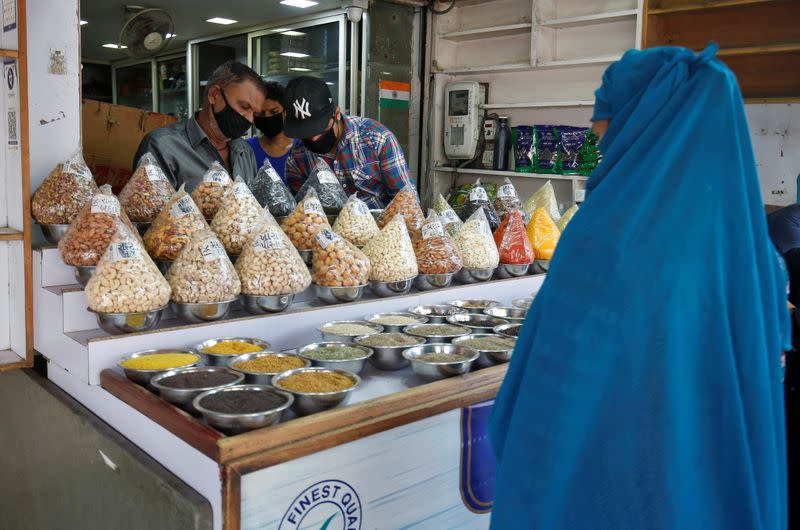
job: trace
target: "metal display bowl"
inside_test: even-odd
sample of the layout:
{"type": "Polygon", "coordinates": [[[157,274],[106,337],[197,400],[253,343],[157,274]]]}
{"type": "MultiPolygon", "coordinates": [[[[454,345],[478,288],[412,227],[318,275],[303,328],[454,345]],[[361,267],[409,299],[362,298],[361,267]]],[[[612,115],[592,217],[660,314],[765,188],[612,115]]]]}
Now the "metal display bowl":
{"type": "Polygon", "coordinates": [[[121,334],[138,332],[152,329],[157,326],[161,319],[163,311],[167,306],[149,311],[124,313],[110,313],[97,311],[87,308],[87,310],[95,314],[99,327],[110,334],[121,334]]]}
{"type": "Polygon", "coordinates": [[[64,236],[70,225],[68,224],[40,224],[39,225],[46,240],[53,245],[57,245],[64,236]]]}
{"type": "Polygon", "coordinates": [[[481,282],[491,279],[497,267],[491,268],[463,268],[455,274],[455,278],[459,281],[466,284],[481,282]]]}
{"type": "Polygon", "coordinates": [[[376,221],[378,221],[384,211],[384,209],[369,209],[370,214],[371,214],[376,221]]]}
{"type": "Polygon", "coordinates": [[[524,298],[517,299],[512,301],[512,305],[513,307],[522,309],[529,310],[530,307],[534,299],[533,297],[528,297],[524,298]]]}
{"type": "Polygon", "coordinates": [[[484,310],[484,314],[505,320],[509,323],[522,323],[527,315],[527,309],[522,309],[514,307],[492,307],[484,310]]]}
{"type": "Polygon", "coordinates": [[[404,358],[410,361],[413,372],[418,375],[427,379],[436,380],[465,374],[469,372],[474,362],[479,356],[479,352],[472,349],[457,345],[451,344],[436,344],[427,344],[407,349],[403,351],[404,358]],[[419,360],[418,357],[426,353],[449,353],[467,356],[466,360],[454,362],[428,362],[419,360]]]}
{"type": "Polygon", "coordinates": [[[342,342],[319,342],[306,345],[297,351],[297,355],[304,359],[310,364],[317,367],[327,368],[346,371],[351,373],[358,374],[363,370],[366,360],[372,357],[374,353],[372,348],[363,346],[357,344],[350,344],[342,342]],[[307,356],[308,352],[328,346],[338,346],[354,348],[363,352],[363,356],[356,358],[344,360],[317,360],[307,356]]]}
{"type": "Polygon", "coordinates": [[[171,302],[173,310],[178,317],[185,322],[190,323],[199,323],[216,321],[224,318],[230,313],[231,305],[236,299],[215,303],[185,303],[171,302]]]}
{"type": "Polygon", "coordinates": [[[536,274],[541,274],[546,273],[549,269],[551,260],[540,260],[536,259],[533,263],[530,269],[530,273],[535,275],[536,274]]]}
{"type": "Polygon", "coordinates": [[[256,338],[228,337],[210,339],[197,344],[193,349],[200,354],[206,364],[210,366],[227,366],[229,360],[241,354],[219,354],[206,352],[202,349],[213,346],[221,342],[232,341],[248,343],[261,348],[259,352],[248,352],[251,353],[260,353],[268,351],[270,347],[270,343],[256,338]]]}
{"type": "Polygon", "coordinates": [[[459,300],[456,300],[450,303],[450,305],[463,310],[466,312],[476,314],[482,314],[485,309],[492,307],[498,307],[502,305],[499,301],[484,299],[463,299],[459,300]]]}
{"type": "Polygon", "coordinates": [[[74,275],[77,283],[85,287],[93,275],[96,269],[96,266],[74,266],[74,275]]]}
{"type": "Polygon", "coordinates": [[[153,259],[154,262],[162,275],[166,276],[168,272],[174,261],[175,260],[167,260],[153,259]]]}
{"type": "Polygon", "coordinates": [[[476,351],[480,354],[477,363],[482,366],[490,366],[509,362],[513,353],[514,346],[508,349],[480,349],[468,345],[469,340],[475,338],[490,338],[494,337],[506,339],[511,338],[505,336],[493,333],[485,333],[481,334],[471,334],[471,335],[454,339],[452,343],[456,345],[460,345],[476,351]]]}
{"type": "Polygon", "coordinates": [[[365,319],[367,322],[383,326],[383,332],[401,332],[404,327],[415,324],[428,323],[428,317],[408,312],[387,312],[385,313],[377,313],[365,319]],[[414,323],[400,324],[387,324],[376,321],[382,317],[386,317],[388,316],[400,316],[410,318],[414,320],[414,323]]]}
{"type": "Polygon", "coordinates": [[[366,326],[375,330],[375,333],[380,333],[384,331],[384,327],[380,325],[371,323],[364,320],[350,320],[348,321],[334,321],[322,325],[317,328],[322,336],[322,341],[327,342],[333,342],[352,343],[354,338],[359,336],[366,335],[363,333],[357,333],[350,335],[343,335],[325,331],[326,327],[337,324],[349,324],[366,326]]]}
{"type": "Polygon", "coordinates": [[[236,367],[236,364],[261,357],[268,356],[272,356],[286,358],[297,358],[303,361],[304,367],[308,367],[312,364],[307,360],[298,355],[282,353],[264,352],[257,352],[238,355],[228,361],[227,367],[232,370],[243,375],[245,383],[271,386],[272,377],[282,372],[282,371],[268,373],[266,372],[255,372],[249,371],[236,367]]]}
{"type": "Polygon", "coordinates": [[[318,367],[311,367],[287,371],[273,377],[272,383],[275,388],[291,393],[294,397],[292,409],[299,417],[331,409],[344,404],[348,401],[353,392],[359,385],[361,381],[360,377],[356,374],[342,370],[318,367]],[[351,387],[333,392],[317,393],[293,391],[282,386],[281,381],[289,376],[309,372],[336,373],[349,377],[354,383],[351,387]]]}
{"type": "Polygon", "coordinates": [[[134,222],[133,224],[141,236],[145,234],[152,224],[152,222],[134,222]]]}
{"type": "MultiPolygon", "coordinates": [[[[424,329],[424,327],[432,325],[432,323],[422,324],[404,327],[402,332],[425,340],[425,342],[435,341],[436,342],[449,342],[455,338],[470,334],[470,329],[464,326],[460,326],[464,331],[460,333],[451,335],[424,335],[419,333],[419,329],[424,329]]],[[[443,323],[447,325],[447,322],[443,323]]]]}
{"type": "Polygon", "coordinates": [[[214,428],[231,434],[235,434],[254,429],[270,426],[279,422],[282,413],[294,404],[294,397],[289,393],[268,386],[247,384],[214,389],[203,393],[194,398],[193,403],[194,408],[200,412],[208,424],[214,428]],[[203,407],[201,403],[205,397],[220,392],[269,392],[274,393],[285,399],[284,403],[277,407],[267,410],[254,413],[223,413],[210,410],[203,407]]]}
{"type": "Polygon", "coordinates": [[[446,323],[446,317],[455,314],[460,314],[467,313],[466,309],[456,307],[449,304],[432,304],[428,305],[422,305],[410,309],[410,312],[416,315],[428,317],[428,323],[446,323]]]}
{"type": "Polygon", "coordinates": [[[297,250],[300,255],[303,261],[306,265],[310,267],[312,264],[313,251],[311,250],[297,250]]]}
{"type": "Polygon", "coordinates": [[[418,289],[423,291],[444,288],[450,285],[456,273],[445,273],[443,274],[419,274],[416,279],[415,284],[418,289]]]}
{"type": "Polygon", "coordinates": [[[210,390],[232,386],[242,383],[245,377],[243,374],[228,369],[224,367],[214,366],[197,366],[195,367],[175,369],[164,372],[152,377],[151,384],[159,393],[163,397],[169,402],[186,410],[192,414],[199,415],[200,413],[193,405],[194,398],[203,393],[210,390]],[[211,372],[230,373],[236,376],[236,379],[228,383],[208,387],[192,388],[177,388],[166,386],[161,384],[161,380],[171,376],[186,373],[194,373],[197,372],[211,372]]]}
{"type": "Polygon", "coordinates": [[[335,287],[312,284],[314,289],[315,295],[324,302],[330,304],[347,303],[357,301],[362,297],[364,289],[367,285],[335,287]]]}
{"type": "MultiPolygon", "coordinates": [[[[401,369],[409,365],[409,361],[403,357],[402,352],[406,349],[413,347],[412,345],[396,346],[362,346],[361,341],[372,335],[366,335],[354,339],[355,344],[365,347],[369,347],[374,351],[374,355],[370,358],[370,362],[376,367],[381,370],[391,371],[401,369]]],[[[421,345],[425,343],[424,338],[408,335],[418,341],[417,345],[421,345]]]]}
{"type": "Polygon", "coordinates": [[[492,328],[493,333],[501,335],[507,337],[512,338],[516,340],[519,335],[514,335],[509,332],[509,330],[515,330],[518,332],[522,325],[518,323],[512,323],[495,326],[497,327],[492,328]]]}
{"type": "Polygon", "coordinates": [[[509,321],[501,318],[484,314],[468,314],[466,315],[452,315],[446,319],[448,323],[468,328],[472,333],[484,333],[489,332],[496,326],[509,323],[509,321]],[[480,322],[480,324],[468,323],[469,322],[476,322],[480,322]]]}
{"type": "Polygon", "coordinates": [[[386,282],[370,281],[370,289],[379,297],[387,297],[407,294],[410,291],[414,284],[416,276],[411,278],[393,282],[386,282]]]}
{"type": "Polygon", "coordinates": [[[132,381],[138,384],[145,386],[149,385],[152,378],[160,374],[171,371],[193,367],[202,361],[202,356],[195,351],[190,349],[149,349],[130,354],[119,360],[117,364],[124,372],[126,376],[132,381]],[[190,354],[197,355],[197,361],[187,365],[162,369],[137,369],[125,367],[123,363],[128,360],[151,354],[169,354],[167,353],[190,354]]]}
{"type": "Polygon", "coordinates": [[[239,298],[241,305],[248,313],[255,315],[281,312],[285,310],[290,306],[294,299],[295,294],[271,295],[261,295],[241,294],[239,298]]]}
{"type": "Polygon", "coordinates": [[[506,264],[500,263],[496,272],[498,278],[504,278],[502,279],[520,277],[528,274],[529,270],[531,264],[506,264]]]}

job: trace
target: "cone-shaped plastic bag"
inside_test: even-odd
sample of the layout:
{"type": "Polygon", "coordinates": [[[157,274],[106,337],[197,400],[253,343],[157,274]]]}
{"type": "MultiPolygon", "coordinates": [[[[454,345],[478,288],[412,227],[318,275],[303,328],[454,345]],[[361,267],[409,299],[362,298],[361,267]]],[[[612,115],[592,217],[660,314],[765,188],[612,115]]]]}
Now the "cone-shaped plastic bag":
{"type": "Polygon", "coordinates": [[[214,161],[208,170],[203,176],[201,181],[191,194],[192,198],[195,202],[205,218],[210,221],[214,217],[221,205],[225,192],[232,186],[233,182],[225,168],[219,162],[214,161]]]}
{"type": "Polygon", "coordinates": [[[261,205],[268,210],[275,217],[285,217],[291,214],[296,206],[297,202],[288,188],[281,179],[277,172],[272,166],[268,158],[265,158],[264,163],[255,176],[248,184],[253,194],[261,205]]]}
{"type": "Polygon", "coordinates": [[[461,230],[456,234],[454,241],[461,257],[463,266],[472,269],[483,269],[496,268],[499,263],[499,254],[496,246],[483,208],[479,208],[467,220],[461,230]]]}
{"type": "Polygon", "coordinates": [[[378,226],[382,229],[397,215],[401,213],[404,217],[409,234],[416,234],[424,221],[424,214],[421,207],[418,194],[413,185],[407,184],[404,188],[399,191],[384,210],[378,220],[378,226]]]}
{"type": "Polygon", "coordinates": [[[226,192],[221,206],[211,223],[211,227],[218,236],[226,251],[232,255],[239,255],[243,247],[263,217],[263,209],[251,192],[249,188],[242,178],[237,176],[232,187],[226,192]]]}
{"type": "Polygon", "coordinates": [[[418,269],[413,245],[402,214],[398,214],[382,229],[380,233],[371,239],[364,247],[364,254],[369,258],[372,269],[369,280],[381,282],[393,282],[410,279],[418,275],[418,269]]]}
{"type": "Polygon", "coordinates": [[[242,294],[269,296],[295,294],[304,291],[311,283],[311,276],[306,265],[286,235],[266,211],[264,220],[258,225],[237,259],[236,268],[242,283],[242,294]]]}
{"type": "Polygon", "coordinates": [[[520,210],[522,214],[522,219],[526,224],[531,217],[524,211],[522,203],[513,184],[509,178],[505,178],[503,184],[498,188],[494,204],[497,213],[501,220],[505,217],[507,213],[513,210],[520,210]]]}
{"type": "Polygon", "coordinates": [[[366,204],[353,193],[350,197],[333,225],[333,231],[357,246],[363,246],[373,237],[379,233],[380,229],[366,204]]]}
{"type": "Polygon", "coordinates": [[[326,214],[335,215],[339,213],[347,201],[347,195],[337,177],[324,160],[319,159],[305,182],[296,196],[297,200],[306,196],[307,191],[312,188],[316,190],[320,202],[326,214]]]}
{"type": "Polygon", "coordinates": [[[545,184],[540,187],[525,203],[524,208],[528,215],[532,218],[535,211],[540,208],[544,208],[554,222],[560,220],[560,215],[556,198],[552,183],[549,179],[545,184]]]}
{"type": "Polygon", "coordinates": [[[565,211],[565,212],[561,217],[556,224],[560,232],[563,233],[565,229],[568,224],[572,219],[579,209],[578,205],[576,204],[565,211]]]}
{"type": "Polygon", "coordinates": [[[287,235],[294,246],[299,250],[310,250],[315,248],[317,231],[322,228],[332,229],[330,225],[314,188],[310,188],[291,214],[282,222],[281,227],[287,235]]]}
{"type": "Polygon", "coordinates": [[[56,166],[33,194],[31,208],[33,219],[42,224],[69,224],[75,219],[82,208],[93,196],[98,189],[90,170],[83,159],[82,153],[79,149],[67,161],[56,166]]]}
{"type": "Polygon", "coordinates": [[[419,234],[412,240],[420,274],[444,274],[458,272],[462,267],[461,259],[455,244],[445,229],[438,214],[432,209],[428,211],[428,216],[422,226],[419,234]]]}
{"type": "Polygon", "coordinates": [[[451,237],[454,237],[463,225],[463,223],[444,197],[440,193],[434,203],[434,208],[439,216],[446,230],[451,237]]]}
{"type": "Polygon", "coordinates": [[[217,236],[209,229],[205,228],[194,233],[189,243],[184,247],[167,272],[166,278],[172,290],[171,300],[178,303],[218,303],[233,300],[239,295],[241,286],[235,269],[217,236]]]}
{"type": "Polygon", "coordinates": [[[526,226],[519,210],[514,209],[507,214],[500,226],[494,233],[494,237],[499,253],[500,263],[509,264],[529,264],[533,262],[535,257],[533,248],[526,231],[526,226]]]}
{"type": "Polygon", "coordinates": [[[541,260],[551,260],[560,236],[560,232],[557,226],[545,208],[541,207],[535,211],[533,216],[527,227],[528,236],[533,245],[535,258],[541,260]]]}
{"type": "Polygon", "coordinates": [[[362,286],[369,282],[371,266],[370,261],[364,253],[351,243],[333,232],[329,227],[323,227],[315,235],[312,262],[312,276],[314,283],[321,286],[338,287],[347,287],[362,286]]]}
{"type": "Polygon", "coordinates": [[[143,237],[145,248],[153,259],[170,261],[176,259],[183,248],[191,239],[195,232],[208,228],[206,221],[199,209],[190,196],[184,191],[185,183],[173,196],[156,218],[143,237]]]}
{"type": "Polygon", "coordinates": [[[500,220],[494,207],[490,201],[487,193],[485,189],[481,184],[480,179],[478,179],[473,186],[469,193],[469,197],[459,211],[459,217],[465,221],[471,217],[478,209],[482,209],[489,224],[491,232],[493,231],[500,225],[500,220]]]}
{"type": "Polygon", "coordinates": [[[153,222],[169,201],[175,192],[175,190],[151,153],[147,153],[140,158],[136,169],[120,193],[119,198],[121,204],[132,222],[153,222]]]}

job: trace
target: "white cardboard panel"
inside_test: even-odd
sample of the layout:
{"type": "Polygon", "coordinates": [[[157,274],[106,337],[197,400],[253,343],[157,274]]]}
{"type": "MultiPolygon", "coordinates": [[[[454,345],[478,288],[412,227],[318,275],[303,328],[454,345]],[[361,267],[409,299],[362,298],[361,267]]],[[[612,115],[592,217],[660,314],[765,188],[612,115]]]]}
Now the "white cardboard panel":
{"type": "Polygon", "coordinates": [[[10,297],[9,283],[10,253],[10,241],[0,241],[0,350],[5,350],[10,348],[10,321],[9,316],[11,312],[11,307],[13,303],[10,297]]]}
{"type": "Polygon", "coordinates": [[[41,283],[35,284],[44,287],[50,287],[68,285],[72,285],[76,283],[74,272],[74,268],[63,263],[59,252],[57,248],[51,246],[35,250],[35,254],[40,255],[42,264],[42,272],[41,283]]]}
{"type": "Polygon", "coordinates": [[[96,316],[88,310],[88,303],[86,293],[82,290],[76,291],[63,292],[63,306],[64,310],[63,327],[63,332],[73,332],[93,329],[97,328],[96,316]]]}
{"type": "Polygon", "coordinates": [[[26,340],[26,316],[24,252],[25,252],[23,241],[11,241],[9,247],[9,268],[8,277],[9,293],[11,302],[9,319],[10,327],[10,347],[21,356],[25,356],[27,347],[26,340]]]}

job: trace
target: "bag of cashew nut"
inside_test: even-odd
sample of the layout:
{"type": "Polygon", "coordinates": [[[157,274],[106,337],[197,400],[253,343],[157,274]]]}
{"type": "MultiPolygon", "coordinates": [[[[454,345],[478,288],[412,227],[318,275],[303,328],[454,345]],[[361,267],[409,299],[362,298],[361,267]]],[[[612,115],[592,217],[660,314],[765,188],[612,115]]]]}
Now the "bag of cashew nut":
{"type": "Polygon", "coordinates": [[[296,196],[297,199],[304,197],[309,189],[315,189],[326,214],[335,215],[341,211],[347,201],[348,197],[341,183],[335,174],[324,160],[318,159],[314,167],[296,196]]]}
{"type": "Polygon", "coordinates": [[[239,296],[241,288],[239,277],[224,248],[214,233],[210,229],[206,228],[194,233],[188,244],[184,247],[167,272],[166,278],[172,290],[171,300],[178,303],[218,303],[232,300],[239,296]]]}
{"type": "Polygon", "coordinates": [[[152,154],[147,152],[140,160],[136,169],[120,193],[119,198],[121,204],[132,222],[153,222],[169,201],[175,192],[174,188],[152,154]]]}
{"type": "Polygon", "coordinates": [[[454,237],[456,233],[460,230],[463,225],[463,223],[456,213],[443,196],[440,193],[434,203],[434,208],[446,230],[451,237],[454,237]]]}
{"type": "Polygon", "coordinates": [[[151,311],[164,307],[169,302],[171,291],[170,286],[146,252],[137,236],[123,223],[118,221],[116,233],[86,287],[86,292],[89,306],[92,310],[105,313],[126,313],[151,311]]]}
{"type": "Polygon", "coordinates": [[[226,192],[220,208],[211,223],[211,227],[218,236],[226,251],[231,255],[235,256],[240,254],[245,244],[262,218],[264,211],[242,178],[237,176],[232,187],[226,192]]]}
{"type": "Polygon", "coordinates": [[[143,237],[145,248],[153,259],[170,261],[176,259],[183,248],[190,240],[193,234],[200,230],[209,228],[199,209],[190,196],[184,191],[185,183],[173,196],[158,215],[143,237]]]}
{"type": "Polygon", "coordinates": [[[393,282],[407,280],[417,276],[418,268],[413,245],[405,223],[405,219],[402,214],[398,214],[382,229],[380,233],[371,239],[363,249],[365,255],[369,258],[372,269],[370,276],[370,281],[387,282],[393,282]]]}
{"type": "Polygon", "coordinates": [[[371,266],[370,261],[366,255],[351,243],[333,232],[328,226],[320,229],[315,235],[312,263],[312,276],[314,283],[321,286],[338,287],[352,287],[365,285],[369,281],[371,266]]]}
{"type": "Polygon", "coordinates": [[[502,221],[509,212],[513,210],[518,210],[522,215],[522,219],[526,225],[529,220],[529,216],[524,209],[521,201],[513,184],[509,178],[505,178],[503,184],[498,188],[493,205],[499,217],[502,221]]]}
{"type": "Polygon", "coordinates": [[[360,247],[366,244],[371,238],[379,233],[380,229],[366,204],[353,193],[350,197],[333,225],[333,231],[355,245],[360,247]]]}
{"type": "Polygon", "coordinates": [[[314,248],[316,234],[319,229],[324,228],[331,229],[322,205],[314,188],[310,188],[291,214],[282,222],[281,227],[297,250],[310,250],[314,248]]]}
{"type": "Polygon", "coordinates": [[[459,211],[459,217],[465,221],[478,210],[482,209],[489,224],[491,231],[493,231],[499,226],[500,221],[496,211],[489,199],[486,191],[479,178],[470,190],[468,198],[459,211]]]}
{"type": "Polygon", "coordinates": [[[226,191],[232,186],[233,182],[225,168],[219,162],[214,161],[208,170],[203,176],[201,181],[192,192],[191,196],[204,216],[204,218],[210,222],[214,217],[221,205],[223,197],[226,191]]]}
{"type": "Polygon", "coordinates": [[[461,230],[455,235],[454,242],[461,256],[463,267],[473,269],[481,269],[496,268],[499,263],[499,254],[488,222],[483,208],[479,208],[467,220],[461,230]]]}
{"type": "Polygon", "coordinates": [[[79,149],[67,161],[56,166],[33,194],[31,208],[33,219],[42,224],[70,224],[76,217],[85,204],[91,199],[98,189],[91,172],[83,159],[82,153],[79,149]]]}
{"type": "Polygon", "coordinates": [[[236,269],[241,280],[243,294],[266,296],[296,294],[306,289],[311,284],[311,276],[307,267],[287,236],[271,217],[265,216],[263,221],[259,224],[246,244],[236,262],[236,269]]]}
{"type": "Polygon", "coordinates": [[[384,210],[377,221],[380,228],[384,228],[396,215],[401,214],[404,216],[408,233],[412,235],[416,234],[424,221],[425,217],[420,204],[417,192],[413,185],[408,184],[396,194],[392,200],[384,210]]]}
{"type": "Polygon", "coordinates": [[[112,193],[110,185],[102,185],[92,198],[81,210],[77,217],[71,224],[58,246],[62,259],[66,264],[76,266],[95,266],[105,252],[117,230],[117,221],[120,220],[138,236],[116,197],[112,193]]]}
{"type": "Polygon", "coordinates": [[[248,184],[253,194],[261,205],[268,210],[275,217],[285,217],[291,214],[296,206],[297,202],[267,158],[265,158],[264,162],[254,178],[252,178],[248,184]]]}
{"type": "Polygon", "coordinates": [[[462,267],[461,258],[453,241],[447,232],[439,216],[434,210],[430,208],[428,215],[419,233],[413,240],[413,244],[419,270],[423,274],[445,274],[458,272],[462,267]]]}

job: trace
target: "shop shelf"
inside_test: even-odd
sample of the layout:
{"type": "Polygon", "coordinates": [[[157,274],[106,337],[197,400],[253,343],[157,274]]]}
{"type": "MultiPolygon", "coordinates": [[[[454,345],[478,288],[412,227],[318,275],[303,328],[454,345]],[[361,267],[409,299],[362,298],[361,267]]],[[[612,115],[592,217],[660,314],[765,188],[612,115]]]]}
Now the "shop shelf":
{"type": "Polygon", "coordinates": [[[490,103],[482,105],[481,108],[488,109],[513,109],[544,108],[569,107],[590,107],[594,105],[594,100],[571,100],[567,101],[543,101],[529,102],[507,103],[490,103]]]}
{"type": "Polygon", "coordinates": [[[0,57],[3,57],[17,59],[19,58],[19,51],[17,50],[5,49],[0,49],[0,57]]]}
{"type": "Polygon", "coordinates": [[[440,73],[450,75],[459,75],[468,74],[475,75],[497,73],[502,73],[521,72],[533,69],[530,63],[513,63],[510,64],[474,66],[459,68],[448,68],[440,70],[434,73],[440,73]]]}
{"type": "Polygon", "coordinates": [[[442,34],[439,37],[443,39],[455,41],[469,40],[485,38],[491,38],[508,36],[527,33],[531,31],[532,23],[524,23],[512,24],[481,28],[451,32],[442,34]]]}
{"type": "Polygon", "coordinates": [[[536,65],[536,68],[541,69],[570,68],[571,67],[587,66],[607,64],[613,63],[621,58],[621,54],[616,55],[605,56],[563,60],[558,60],[541,62],[536,65]]]}
{"type": "Polygon", "coordinates": [[[471,174],[487,176],[517,178],[522,178],[546,180],[584,181],[588,180],[588,177],[580,175],[539,174],[535,173],[523,173],[512,171],[503,171],[483,169],[463,168],[439,167],[434,167],[432,170],[440,172],[453,172],[467,174],[471,174]]]}
{"type": "Polygon", "coordinates": [[[22,231],[7,227],[0,227],[0,241],[6,241],[23,240],[24,235],[22,231]]]}
{"type": "Polygon", "coordinates": [[[638,12],[635,8],[630,10],[626,10],[610,12],[581,16],[546,20],[542,21],[537,25],[556,29],[576,27],[620,21],[625,20],[634,20],[637,16],[638,12]]]}

